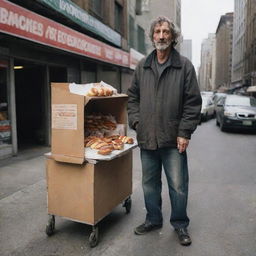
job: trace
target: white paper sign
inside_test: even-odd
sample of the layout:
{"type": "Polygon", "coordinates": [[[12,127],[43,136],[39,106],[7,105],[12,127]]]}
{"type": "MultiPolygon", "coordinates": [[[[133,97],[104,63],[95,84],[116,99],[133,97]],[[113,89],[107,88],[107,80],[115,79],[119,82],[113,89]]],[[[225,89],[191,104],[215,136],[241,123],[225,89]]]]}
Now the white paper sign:
{"type": "Polygon", "coordinates": [[[55,129],[60,129],[77,130],[77,104],[52,104],[52,128],[55,129]]]}

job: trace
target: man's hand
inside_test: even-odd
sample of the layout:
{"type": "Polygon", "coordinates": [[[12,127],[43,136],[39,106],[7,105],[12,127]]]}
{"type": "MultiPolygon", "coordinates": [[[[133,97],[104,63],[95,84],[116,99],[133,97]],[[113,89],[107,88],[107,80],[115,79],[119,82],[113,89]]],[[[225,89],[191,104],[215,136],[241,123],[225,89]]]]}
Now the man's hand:
{"type": "Polygon", "coordinates": [[[181,137],[177,137],[177,147],[179,151],[179,153],[181,153],[185,151],[188,146],[189,142],[189,139],[188,139],[181,137]]]}

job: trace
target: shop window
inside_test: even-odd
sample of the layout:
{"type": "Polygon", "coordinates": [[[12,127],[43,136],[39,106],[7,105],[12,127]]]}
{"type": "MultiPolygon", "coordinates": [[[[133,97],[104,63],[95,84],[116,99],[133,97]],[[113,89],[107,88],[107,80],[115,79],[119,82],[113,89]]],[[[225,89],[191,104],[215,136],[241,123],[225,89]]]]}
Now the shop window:
{"type": "Polygon", "coordinates": [[[8,62],[4,60],[0,60],[0,147],[6,144],[11,144],[11,126],[10,119],[8,113],[8,99],[7,82],[8,66],[8,62]]]}
{"type": "Polygon", "coordinates": [[[123,19],[122,20],[123,14],[123,9],[121,5],[119,3],[115,2],[115,28],[117,32],[122,33],[123,19]]]}

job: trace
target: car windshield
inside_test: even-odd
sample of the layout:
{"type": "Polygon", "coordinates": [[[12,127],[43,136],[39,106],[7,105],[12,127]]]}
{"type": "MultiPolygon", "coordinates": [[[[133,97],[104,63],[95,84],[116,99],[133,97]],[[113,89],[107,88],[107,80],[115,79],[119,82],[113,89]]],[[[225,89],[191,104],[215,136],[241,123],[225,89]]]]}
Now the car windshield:
{"type": "Polygon", "coordinates": [[[226,101],[226,105],[231,106],[251,106],[256,107],[256,100],[255,98],[247,97],[227,97],[226,101]]]}

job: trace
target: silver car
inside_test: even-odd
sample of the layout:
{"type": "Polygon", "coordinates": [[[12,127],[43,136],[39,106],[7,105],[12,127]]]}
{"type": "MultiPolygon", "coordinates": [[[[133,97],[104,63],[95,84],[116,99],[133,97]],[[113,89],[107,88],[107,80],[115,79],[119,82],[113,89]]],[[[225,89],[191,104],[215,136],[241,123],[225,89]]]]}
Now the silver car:
{"type": "Polygon", "coordinates": [[[201,116],[201,121],[206,121],[214,116],[214,105],[212,99],[212,97],[207,95],[202,95],[202,99],[201,116]]]}
{"type": "Polygon", "coordinates": [[[240,129],[244,129],[256,131],[256,98],[246,96],[232,95],[228,95],[220,99],[217,104],[216,113],[216,125],[219,125],[222,131],[235,128],[240,129]]]}

